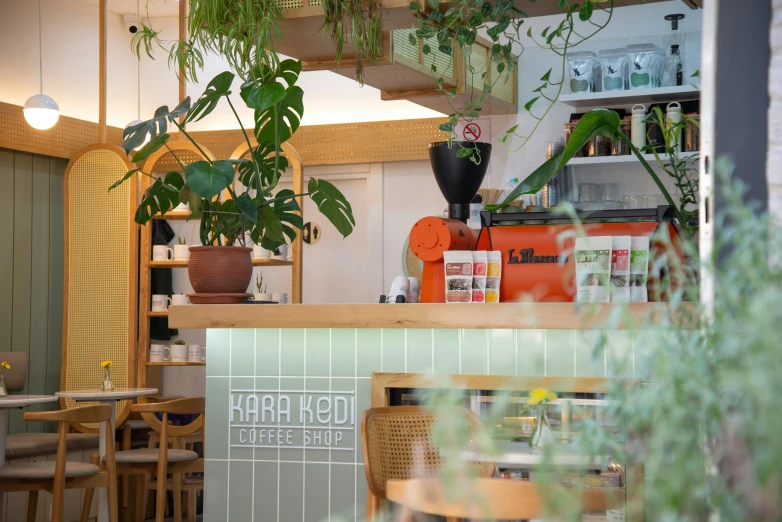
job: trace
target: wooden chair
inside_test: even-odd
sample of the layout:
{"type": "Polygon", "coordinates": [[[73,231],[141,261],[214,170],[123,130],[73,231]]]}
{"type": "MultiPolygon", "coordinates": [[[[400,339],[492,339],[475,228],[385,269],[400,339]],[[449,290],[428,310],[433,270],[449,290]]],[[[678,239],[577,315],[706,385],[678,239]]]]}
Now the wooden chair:
{"type": "Polygon", "coordinates": [[[110,522],[117,522],[118,518],[116,471],[113,433],[110,429],[106,430],[106,461],[101,463],[95,454],[90,463],[66,461],[66,434],[70,423],[92,423],[109,422],[112,414],[111,407],[107,405],[91,405],[50,412],[26,412],[23,417],[25,421],[51,421],[58,422],[58,447],[55,461],[34,462],[0,468],[0,492],[28,491],[27,522],[33,522],[36,517],[36,510],[39,490],[49,491],[53,494],[52,522],[62,522],[64,506],[64,490],[85,488],[91,491],[97,487],[107,487],[107,493],[110,522]]]}
{"type": "Polygon", "coordinates": [[[162,414],[159,432],[159,444],[157,449],[149,448],[116,452],[117,473],[121,475],[140,475],[137,480],[136,521],[141,522],[143,518],[142,507],[143,497],[146,493],[146,475],[157,475],[156,522],[163,522],[165,515],[167,475],[172,474],[174,497],[174,519],[180,522],[182,514],[181,498],[182,488],[182,478],[184,473],[203,472],[204,462],[194,451],[169,448],[169,437],[184,437],[192,434],[201,429],[204,423],[205,399],[200,397],[179,399],[163,402],[136,404],[131,407],[133,412],[162,414]],[[196,420],[184,426],[168,426],[168,418],[169,414],[200,414],[196,420]]]}
{"type": "MultiPolygon", "coordinates": [[[[389,480],[387,484],[387,499],[402,506],[401,522],[413,522],[413,512],[417,512],[446,517],[448,522],[455,522],[459,519],[500,520],[522,520],[538,518],[547,514],[544,508],[544,497],[539,484],[527,481],[503,479],[481,478],[466,481],[461,488],[459,484],[445,483],[442,479],[435,477],[404,480],[389,480]]],[[[597,488],[577,490],[558,486],[550,486],[559,490],[570,490],[579,501],[581,512],[604,511],[624,506],[624,488],[597,488]]],[[[560,516],[564,513],[554,513],[560,516]]]]}
{"type": "MultiPolygon", "coordinates": [[[[361,428],[364,468],[369,489],[366,516],[371,521],[380,511],[387,498],[386,491],[386,482],[393,479],[408,479],[439,474],[442,463],[441,455],[431,436],[438,415],[434,409],[416,406],[372,408],[365,411],[362,417],[361,428]]],[[[475,433],[480,429],[481,421],[475,414],[465,408],[456,408],[456,412],[462,419],[470,433],[475,433]]],[[[496,469],[491,463],[476,464],[478,477],[491,477],[496,469]]]]}

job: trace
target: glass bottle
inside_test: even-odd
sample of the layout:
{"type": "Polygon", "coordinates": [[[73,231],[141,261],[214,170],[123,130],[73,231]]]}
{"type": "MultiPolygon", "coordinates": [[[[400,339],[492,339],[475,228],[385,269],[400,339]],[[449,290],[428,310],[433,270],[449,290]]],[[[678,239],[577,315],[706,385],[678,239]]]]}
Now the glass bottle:
{"type": "Polygon", "coordinates": [[[681,86],[683,83],[683,69],[679,46],[678,44],[671,45],[670,54],[666,61],[666,75],[668,80],[667,85],[670,86],[681,86]]]}

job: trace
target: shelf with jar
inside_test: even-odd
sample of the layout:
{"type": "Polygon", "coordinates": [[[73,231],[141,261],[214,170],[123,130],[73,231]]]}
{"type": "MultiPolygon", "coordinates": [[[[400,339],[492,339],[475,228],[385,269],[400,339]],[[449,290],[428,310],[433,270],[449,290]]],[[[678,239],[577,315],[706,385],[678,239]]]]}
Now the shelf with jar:
{"type": "Polygon", "coordinates": [[[641,89],[574,93],[560,95],[558,102],[580,109],[599,107],[629,106],[637,104],[647,105],[657,103],[663,103],[675,101],[685,101],[696,100],[700,98],[700,91],[697,86],[689,85],[681,85],[683,86],[664,87],[641,89]]]}

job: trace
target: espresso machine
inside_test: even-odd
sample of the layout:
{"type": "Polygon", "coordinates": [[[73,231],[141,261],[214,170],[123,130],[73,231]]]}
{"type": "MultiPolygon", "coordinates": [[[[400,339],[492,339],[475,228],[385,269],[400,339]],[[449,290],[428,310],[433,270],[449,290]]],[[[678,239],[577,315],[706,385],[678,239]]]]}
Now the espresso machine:
{"type": "MultiPolygon", "coordinates": [[[[426,217],[418,221],[411,230],[409,241],[411,250],[423,263],[420,303],[445,303],[445,285],[443,252],[447,250],[475,250],[500,251],[502,256],[502,275],[500,285],[500,302],[513,302],[522,299],[542,302],[573,301],[576,293],[575,264],[572,253],[577,232],[592,236],[648,236],[650,240],[650,267],[662,255],[678,257],[683,263],[684,256],[679,239],[679,226],[674,224],[671,209],[667,206],[645,209],[576,212],[576,220],[570,215],[551,212],[499,213],[481,212],[482,227],[479,234],[467,226],[470,202],[480,187],[487,169],[491,145],[478,142],[483,160],[480,165],[476,165],[467,158],[454,158],[458,146],[448,149],[445,143],[430,144],[429,153],[433,171],[439,187],[448,204],[448,218],[426,217]]],[[[655,283],[650,272],[650,285],[655,283]]]]}

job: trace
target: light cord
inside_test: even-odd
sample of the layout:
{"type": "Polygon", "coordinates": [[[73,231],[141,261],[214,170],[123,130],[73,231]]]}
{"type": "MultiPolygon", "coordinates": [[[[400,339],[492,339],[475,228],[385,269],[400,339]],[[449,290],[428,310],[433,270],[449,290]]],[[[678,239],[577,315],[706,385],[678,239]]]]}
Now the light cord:
{"type": "MultiPolygon", "coordinates": [[[[140,52],[137,61],[137,119],[140,120],[140,59],[140,52]]],[[[136,23],[141,24],[140,15],[140,0],[137,0],[137,16],[136,23]]]]}
{"type": "Polygon", "coordinates": [[[43,88],[42,65],[42,17],[41,0],[38,0],[39,28],[39,72],[40,90],[40,94],[43,94],[43,88]]]}

